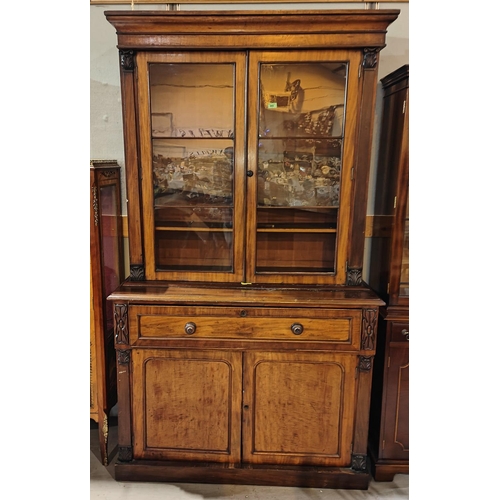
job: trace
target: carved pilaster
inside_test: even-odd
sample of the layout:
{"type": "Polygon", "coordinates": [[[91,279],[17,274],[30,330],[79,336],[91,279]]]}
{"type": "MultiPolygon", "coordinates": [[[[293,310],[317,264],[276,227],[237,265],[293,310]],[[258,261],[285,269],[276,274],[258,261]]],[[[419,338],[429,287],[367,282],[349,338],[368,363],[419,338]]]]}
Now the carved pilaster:
{"type": "Polygon", "coordinates": [[[380,50],[380,48],[364,48],[363,64],[363,68],[366,69],[371,70],[376,69],[378,61],[378,53],[380,50]]]}
{"type": "Polygon", "coordinates": [[[131,265],[130,268],[130,280],[133,281],[143,281],[145,277],[144,265],[131,265]]]}
{"type": "Polygon", "coordinates": [[[369,372],[372,368],[372,363],[373,357],[359,356],[359,362],[358,367],[360,371],[365,372],[369,372]]]}
{"type": "Polygon", "coordinates": [[[362,330],[362,335],[361,346],[363,350],[374,350],[375,348],[376,337],[377,317],[377,309],[363,309],[362,330]]]}
{"type": "Polygon", "coordinates": [[[128,319],[128,308],[127,304],[115,304],[114,309],[115,335],[115,344],[129,344],[128,319]]]}
{"type": "Polygon", "coordinates": [[[118,460],[122,462],[128,462],[132,461],[133,456],[132,451],[132,447],[130,446],[119,446],[118,449],[118,460]]]}
{"type": "Polygon", "coordinates": [[[135,55],[134,51],[130,50],[120,50],[119,52],[121,68],[125,71],[134,71],[135,67],[135,55]]]}
{"type": "Polygon", "coordinates": [[[367,455],[363,454],[352,454],[352,461],[351,468],[356,471],[363,472],[367,471],[367,455]]]}
{"type": "Polygon", "coordinates": [[[347,268],[347,280],[346,285],[349,286],[358,286],[362,285],[362,269],[360,268],[347,268]]]}

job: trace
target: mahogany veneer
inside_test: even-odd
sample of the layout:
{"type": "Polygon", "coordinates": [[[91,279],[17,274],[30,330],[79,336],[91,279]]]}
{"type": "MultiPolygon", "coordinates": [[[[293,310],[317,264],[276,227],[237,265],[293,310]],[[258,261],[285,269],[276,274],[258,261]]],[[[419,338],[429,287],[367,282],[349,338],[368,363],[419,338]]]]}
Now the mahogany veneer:
{"type": "Polygon", "coordinates": [[[378,56],[385,43],[386,27],[397,18],[398,10],[350,11],[205,11],[107,11],[106,18],[116,28],[120,61],[126,166],[131,277],[109,297],[114,309],[118,372],[119,448],[116,478],[122,480],[212,482],[367,489],[369,480],[367,448],[369,409],[379,309],[384,303],[362,280],[363,248],[378,56]]]}

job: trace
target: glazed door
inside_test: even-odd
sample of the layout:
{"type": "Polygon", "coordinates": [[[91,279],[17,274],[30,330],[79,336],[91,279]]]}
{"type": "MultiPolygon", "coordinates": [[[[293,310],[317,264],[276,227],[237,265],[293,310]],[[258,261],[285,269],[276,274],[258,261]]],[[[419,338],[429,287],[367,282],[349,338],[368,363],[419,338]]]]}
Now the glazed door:
{"type": "Polygon", "coordinates": [[[113,181],[109,182],[102,176],[104,179],[99,186],[99,195],[100,225],[102,274],[103,306],[105,310],[105,329],[108,346],[111,350],[111,356],[114,360],[115,353],[113,347],[113,312],[112,303],[105,299],[119,286],[123,279],[123,275],[122,236],[120,224],[121,209],[119,185],[119,174],[118,170],[113,181]]]}
{"type": "Polygon", "coordinates": [[[242,461],[251,464],[275,464],[333,466],[349,466],[351,462],[351,446],[353,437],[355,378],[357,356],[331,353],[291,353],[249,352],[244,354],[243,437],[242,461]]]}
{"type": "Polygon", "coordinates": [[[392,243],[393,258],[391,259],[390,304],[399,305],[409,305],[409,291],[410,287],[409,282],[409,107],[408,90],[403,103],[405,109],[401,144],[401,153],[399,157],[399,169],[398,188],[395,211],[394,236],[392,243]]]}
{"type": "Polygon", "coordinates": [[[187,350],[132,349],[133,405],[132,412],[134,443],[133,452],[134,458],[176,460],[185,460],[236,463],[240,461],[241,421],[241,353],[204,350],[187,350]]]}
{"type": "Polygon", "coordinates": [[[268,52],[250,52],[249,63],[249,109],[248,180],[247,281],[254,282],[320,284],[345,284],[352,190],[352,171],[355,159],[355,136],[357,132],[357,117],[360,53],[348,51],[306,51],[268,52]]]}
{"type": "Polygon", "coordinates": [[[237,52],[227,53],[190,53],[138,53],[137,58],[140,120],[144,243],[146,280],[184,280],[228,282],[239,282],[243,280],[244,207],[246,54],[237,52]]]}

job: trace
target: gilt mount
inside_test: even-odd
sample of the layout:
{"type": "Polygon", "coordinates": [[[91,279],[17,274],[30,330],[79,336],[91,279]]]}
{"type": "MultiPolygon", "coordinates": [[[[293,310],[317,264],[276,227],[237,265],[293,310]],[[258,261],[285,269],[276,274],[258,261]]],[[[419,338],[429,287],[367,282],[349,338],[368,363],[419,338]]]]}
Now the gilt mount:
{"type": "Polygon", "coordinates": [[[97,188],[94,184],[92,187],[93,202],[94,220],[94,225],[98,227],[99,221],[99,205],[97,192],[97,188]]]}

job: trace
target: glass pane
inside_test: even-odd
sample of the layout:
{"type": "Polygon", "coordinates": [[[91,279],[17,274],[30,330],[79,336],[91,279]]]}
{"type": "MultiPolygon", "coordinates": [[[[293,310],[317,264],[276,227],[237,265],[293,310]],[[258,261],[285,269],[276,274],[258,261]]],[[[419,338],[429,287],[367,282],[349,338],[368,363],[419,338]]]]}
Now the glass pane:
{"type": "Polygon", "coordinates": [[[233,201],[233,142],[228,140],[194,139],[190,140],[174,139],[154,139],[153,144],[153,176],[155,207],[166,205],[187,204],[191,205],[202,204],[216,204],[231,205],[233,201]]]}
{"type": "Polygon", "coordinates": [[[290,208],[279,210],[272,208],[259,208],[257,215],[257,226],[259,231],[269,231],[273,229],[303,229],[332,231],[336,229],[337,221],[337,209],[296,208],[296,209],[290,208]]]}
{"type": "Polygon", "coordinates": [[[231,272],[233,268],[233,213],[234,99],[234,64],[150,64],[150,81],[152,120],[153,180],[155,222],[155,249],[157,270],[182,271],[222,271],[231,272]]]}
{"type": "Polygon", "coordinates": [[[257,241],[258,272],[288,272],[292,270],[296,272],[333,272],[333,265],[335,249],[332,245],[331,236],[326,233],[313,234],[295,231],[287,233],[259,233],[257,241]]]}
{"type": "Polygon", "coordinates": [[[260,69],[260,97],[258,163],[257,256],[256,272],[335,272],[337,227],[339,213],[344,125],[344,112],[347,63],[313,62],[293,64],[261,64],[260,69]]]}
{"type": "Polygon", "coordinates": [[[234,91],[234,64],[186,64],[150,64],[150,75],[151,115],[153,137],[196,137],[200,138],[223,137],[233,137],[234,129],[233,95],[234,91]]]}
{"type": "Polygon", "coordinates": [[[258,205],[278,206],[339,207],[339,200],[341,169],[341,141],[337,139],[308,140],[302,139],[271,139],[259,141],[258,184],[258,205]]]}
{"type": "Polygon", "coordinates": [[[400,290],[399,295],[405,297],[409,296],[409,222],[408,218],[405,222],[405,229],[403,243],[403,251],[401,272],[400,283],[400,290]]]}
{"type": "MultiPolygon", "coordinates": [[[[102,256],[103,268],[104,292],[106,296],[110,294],[120,285],[119,272],[119,249],[120,241],[118,237],[118,228],[117,199],[116,200],[117,193],[116,186],[112,185],[100,187],[101,228],[102,234],[102,256]]],[[[112,303],[105,301],[106,313],[105,317],[107,322],[106,329],[108,331],[113,329],[113,322],[112,303]]]]}
{"type": "Polygon", "coordinates": [[[343,63],[301,63],[299,64],[262,64],[260,71],[261,102],[259,131],[261,137],[283,137],[308,136],[339,137],[343,135],[346,71],[347,65],[343,63]]]}
{"type": "Polygon", "coordinates": [[[156,256],[157,268],[174,271],[230,271],[232,267],[232,254],[229,250],[232,246],[232,231],[203,230],[199,228],[191,231],[165,227],[156,228],[157,252],[156,256]]]}

